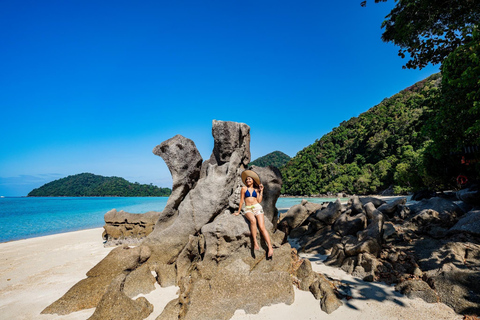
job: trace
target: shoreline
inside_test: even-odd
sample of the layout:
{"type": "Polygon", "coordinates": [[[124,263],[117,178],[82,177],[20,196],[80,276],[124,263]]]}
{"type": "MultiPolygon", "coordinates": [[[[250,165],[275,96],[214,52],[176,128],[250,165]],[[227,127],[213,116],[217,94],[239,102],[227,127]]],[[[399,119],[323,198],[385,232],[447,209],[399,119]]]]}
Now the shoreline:
{"type": "MultiPolygon", "coordinates": [[[[33,239],[50,236],[57,235],[65,234],[73,232],[77,232],[87,230],[97,229],[98,228],[103,230],[103,226],[90,227],[83,229],[77,229],[65,231],[56,232],[54,231],[36,235],[32,235],[27,237],[22,237],[22,238],[3,241],[0,241],[0,245],[2,244],[31,239],[33,239]]],[[[401,197],[406,197],[408,202],[410,196],[371,196],[376,197],[384,200],[388,202],[401,197]]],[[[305,200],[312,199],[323,199],[319,197],[305,197],[305,198],[293,196],[284,197],[280,196],[283,198],[292,198],[305,200]]],[[[286,213],[293,205],[289,207],[277,207],[279,214],[286,213]]],[[[347,202],[349,198],[339,198],[342,203],[347,202]]],[[[42,198],[40,197],[23,197],[26,198],[42,198]]],[[[335,197],[328,197],[324,199],[331,199],[335,197]]],[[[108,198],[106,197],[92,197],[95,198],[108,198]]],[[[55,198],[53,197],[43,197],[46,198],[55,198]]],[[[76,197],[79,198],[86,198],[84,197],[76,197]]],[[[19,197],[12,197],[15,198],[21,198],[19,197]]]]}
{"type": "MultiPolygon", "coordinates": [[[[2,302],[0,313],[6,319],[74,320],[86,319],[93,314],[94,309],[83,310],[66,315],[42,315],[41,311],[64,294],[75,284],[86,277],[86,273],[106,256],[114,247],[104,247],[102,237],[103,228],[97,228],[0,243],[1,256],[0,261],[0,298],[2,302]]],[[[341,269],[329,267],[323,264],[324,256],[300,254],[303,258],[307,258],[311,261],[314,271],[324,274],[330,279],[343,281],[350,286],[352,300],[343,300],[343,306],[329,315],[321,311],[319,303],[310,292],[302,291],[295,288],[295,300],[292,305],[280,304],[263,307],[258,314],[247,314],[242,310],[237,310],[232,318],[234,320],[256,320],[273,319],[277,320],[298,319],[327,319],[331,320],[350,319],[408,319],[415,315],[416,320],[451,319],[462,319],[461,315],[456,314],[452,309],[441,303],[429,304],[420,299],[410,299],[395,291],[393,286],[375,282],[365,282],[345,273],[341,269]]],[[[144,296],[154,305],[154,311],[146,320],[155,320],[168,302],[177,297],[177,286],[162,288],[156,283],[156,290],[144,296]]]]}

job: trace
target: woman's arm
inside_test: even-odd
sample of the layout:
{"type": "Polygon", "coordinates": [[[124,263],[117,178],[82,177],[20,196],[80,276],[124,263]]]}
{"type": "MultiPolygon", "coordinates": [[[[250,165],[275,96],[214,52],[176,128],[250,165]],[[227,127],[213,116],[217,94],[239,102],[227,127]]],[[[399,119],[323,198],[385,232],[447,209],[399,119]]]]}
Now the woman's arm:
{"type": "Polygon", "coordinates": [[[242,187],[241,192],[240,202],[239,206],[238,211],[233,214],[235,215],[239,215],[241,211],[243,203],[244,203],[245,192],[247,188],[248,187],[242,187]]]}
{"type": "Polygon", "coordinates": [[[260,184],[259,187],[259,191],[257,195],[257,198],[256,198],[259,204],[260,203],[261,203],[263,199],[263,192],[264,188],[263,184],[260,184]]]}

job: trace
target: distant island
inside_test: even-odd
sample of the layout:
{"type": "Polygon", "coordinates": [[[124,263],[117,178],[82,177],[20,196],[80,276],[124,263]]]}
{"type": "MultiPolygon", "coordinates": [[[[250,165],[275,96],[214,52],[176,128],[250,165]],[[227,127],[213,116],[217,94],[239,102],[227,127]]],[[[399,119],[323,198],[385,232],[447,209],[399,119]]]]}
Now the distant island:
{"type": "Polygon", "coordinates": [[[291,158],[287,155],[284,153],[280,151],[274,151],[253,161],[249,164],[249,166],[254,165],[262,167],[273,166],[280,168],[282,167],[289,162],[291,158]]]}
{"type": "Polygon", "coordinates": [[[73,175],[53,181],[31,191],[27,197],[57,197],[61,196],[74,197],[90,197],[110,196],[133,197],[153,196],[157,197],[162,196],[168,196],[172,193],[170,188],[161,188],[153,185],[139,184],[138,182],[132,183],[120,177],[106,177],[89,173],[80,173],[82,174],[73,175]]]}

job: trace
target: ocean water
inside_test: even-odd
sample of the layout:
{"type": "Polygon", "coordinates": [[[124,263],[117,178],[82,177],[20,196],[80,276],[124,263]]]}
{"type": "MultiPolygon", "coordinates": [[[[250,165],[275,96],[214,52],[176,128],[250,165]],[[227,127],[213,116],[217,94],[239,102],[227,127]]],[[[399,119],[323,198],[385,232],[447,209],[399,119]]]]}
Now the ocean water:
{"type": "MultiPolygon", "coordinates": [[[[6,197],[0,199],[0,242],[4,242],[41,236],[86,229],[102,227],[104,223],[104,216],[106,212],[114,208],[132,213],[144,213],[150,211],[162,211],[167,203],[168,197],[6,197]]],[[[277,208],[288,208],[301,202],[303,198],[279,198],[277,202],[277,208]]],[[[332,201],[336,199],[316,198],[307,198],[311,202],[321,203],[327,201],[332,201]]]]}

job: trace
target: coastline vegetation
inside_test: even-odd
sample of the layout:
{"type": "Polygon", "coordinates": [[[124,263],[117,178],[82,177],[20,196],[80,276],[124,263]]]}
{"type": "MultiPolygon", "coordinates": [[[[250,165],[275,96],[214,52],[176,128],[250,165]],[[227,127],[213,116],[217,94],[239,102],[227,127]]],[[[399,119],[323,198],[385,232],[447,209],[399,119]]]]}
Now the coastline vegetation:
{"type": "MultiPolygon", "coordinates": [[[[343,122],[338,127],[301,151],[282,168],[283,179],[282,194],[307,195],[344,192],[352,194],[367,194],[378,193],[391,187],[395,193],[406,193],[424,189],[437,190],[462,187],[480,181],[480,7],[476,1],[464,0],[440,2],[420,0],[398,1],[381,26],[385,29],[381,40],[399,45],[399,56],[409,59],[403,68],[411,69],[422,68],[430,64],[441,64],[441,74],[435,74],[389,98],[359,116],[343,122]]],[[[388,0],[375,0],[376,4],[388,0]]],[[[366,7],[367,1],[362,1],[361,5],[366,7]]]]}
{"type": "Polygon", "coordinates": [[[428,78],[404,90],[358,116],[343,122],[329,133],[302,150],[281,169],[283,180],[282,194],[307,195],[345,192],[351,194],[367,194],[378,193],[394,184],[398,193],[408,192],[421,185],[426,177],[426,170],[422,162],[423,151],[429,140],[422,130],[427,119],[431,117],[431,101],[438,94],[440,78],[440,74],[434,74],[428,78]]]}
{"type": "Polygon", "coordinates": [[[170,188],[161,188],[153,185],[139,184],[138,182],[132,183],[120,177],[106,177],[89,173],[80,173],[82,174],[73,175],[53,181],[31,191],[27,197],[58,197],[62,196],[71,197],[93,197],[110,196],[133,197],[159,197],[168,196],[172,193],[170,188]]]}

